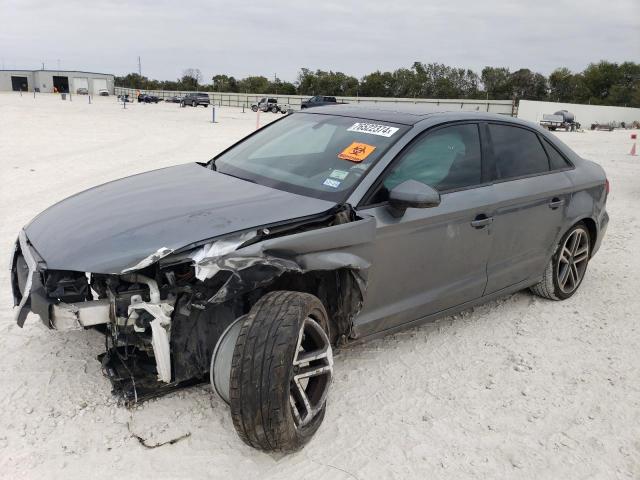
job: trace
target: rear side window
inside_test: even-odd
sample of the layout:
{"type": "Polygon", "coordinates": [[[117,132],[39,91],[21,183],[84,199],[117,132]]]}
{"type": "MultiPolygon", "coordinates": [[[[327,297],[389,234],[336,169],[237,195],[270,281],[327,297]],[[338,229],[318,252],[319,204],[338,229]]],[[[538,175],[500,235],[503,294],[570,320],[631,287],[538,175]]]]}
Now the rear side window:
{"type": "Polygon", "coordinates": [[[541,173],[549,171],[549,160],[536,134],[526,129],[504,125],[490,124],[489,129],[493,145],[496,174],[496,179],[506,179],[541,173]]]}
{"type": "Polygon", "coordinates": [[[550,166],[551,170],[556,170],[566,168],[571,166],[567,161],[547,139],[542,139],[549,158],[550,166]]]}

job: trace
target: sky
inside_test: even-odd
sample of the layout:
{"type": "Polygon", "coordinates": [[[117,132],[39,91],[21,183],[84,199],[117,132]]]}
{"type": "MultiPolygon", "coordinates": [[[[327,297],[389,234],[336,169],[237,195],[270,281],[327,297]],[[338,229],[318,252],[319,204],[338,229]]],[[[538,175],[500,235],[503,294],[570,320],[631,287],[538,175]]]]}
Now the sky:
{"type": "Polygon", "coordinates": [[[516,69],[526,67],[546,75],[561,65],[578,72],[598,60],[640,62],[640,0],[451,0],[438,2],[431,0],[315,0],[220,1],[216,0],[62,0],[0,0],[0,67],[6,69],[31,69],[44,68],[95,71],[119,75],[137,71],[140,55],[143,75],[160,80],[176,80],[186,68],[200,68],[206,84],[215,74],[227,74],[240,78],[250,75],[276,76],[286,81],[295,81],[300,67],[338,71],[358,77],[373,71],[410,67],[414,61],[434,62],[481,71],[487,65],[516,69]]]}

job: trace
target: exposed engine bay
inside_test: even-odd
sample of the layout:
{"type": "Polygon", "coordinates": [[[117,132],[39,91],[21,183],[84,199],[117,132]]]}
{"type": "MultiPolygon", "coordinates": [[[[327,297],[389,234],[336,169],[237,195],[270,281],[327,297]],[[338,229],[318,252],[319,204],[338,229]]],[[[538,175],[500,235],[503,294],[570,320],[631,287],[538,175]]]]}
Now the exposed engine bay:
{"type": "Polygon", "coordinates": [[[374,219],[358,217],[350,205],[340,205],[330,212],[310,219],[237,233],[187,247],[177,251],[162,247],[132,267],[118,273],[97,273],[46,269],[46,259],[42,259],[22,231],[12,261],[12,284],[18,325],[23,326],[28,311],[38,314],[47,327],[58,330],[94,328],[105,334],[105,351],[98,356],[105,374],[112,382],[114,394],[131,404],[183,387],[207,381],[213,351],[220,336],[233,321],[248,312],[253,304],[267,292],[282,289],[313,293],[326,305],[331,321],[331,339],[333,343],[348,342],[353,318],[361,309],[375,228],[374,219]]]}

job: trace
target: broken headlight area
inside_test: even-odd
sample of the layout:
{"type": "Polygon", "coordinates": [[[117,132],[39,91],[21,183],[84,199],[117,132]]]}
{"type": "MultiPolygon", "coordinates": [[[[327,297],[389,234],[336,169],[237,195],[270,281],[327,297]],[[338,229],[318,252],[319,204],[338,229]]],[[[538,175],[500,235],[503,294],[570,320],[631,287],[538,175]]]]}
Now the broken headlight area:
{"type": "MultiPolygon", "coordinates": [[[[79,272],[47,270],[42,268],[36,270],[24,269],[34,278],[26,307],[40,316],[49,328],[65,331],[92,328],[100,330],[105,336],[105,352],[97,356],[103,367],[103,372],[112,382],[113,392],[129,404],[166,393],[175,389],[206,381],[213,347],[226,327],[248,308],[243,300],[237,299],[215,305],[207,302],[229,278],[229,272],[219,272],[215,277],[202,280],[196,278],[194,261],[188,256],[176,255],[164,262],[151,265],[140,272],[123,274],[90,274],[79,272]]],[[[20,254],[13,262],[12,279],[16,285],[19,303],[27,281],[17,275],[21,260],[20,254]]]]}

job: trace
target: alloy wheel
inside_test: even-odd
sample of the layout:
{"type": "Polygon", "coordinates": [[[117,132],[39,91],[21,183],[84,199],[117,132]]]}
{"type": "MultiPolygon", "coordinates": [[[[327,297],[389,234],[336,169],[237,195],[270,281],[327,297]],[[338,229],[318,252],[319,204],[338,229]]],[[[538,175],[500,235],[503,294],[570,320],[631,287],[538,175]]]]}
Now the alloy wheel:
{"type": "Polygon", "coordinates": [[[289,399],[295,423],[298,428],[303,427],[311,422],[323,408],[332,378],[333,366],[333,359],[330,341],[324,329],[311,317],[307,317],[300,328],[296,350],[294,355],[292,373],[290,381],[290,392],[289,399]]]}
{"type": "Polygon", "coordinates": [[[566,294],[572,293],[580,284],[586,270],[589,256],[589,237],[587,232],[581,228],[576,228],[565,240],[560,253],[557,266],[557,282],[560,289],[566,294]]]}

